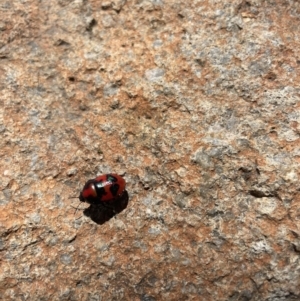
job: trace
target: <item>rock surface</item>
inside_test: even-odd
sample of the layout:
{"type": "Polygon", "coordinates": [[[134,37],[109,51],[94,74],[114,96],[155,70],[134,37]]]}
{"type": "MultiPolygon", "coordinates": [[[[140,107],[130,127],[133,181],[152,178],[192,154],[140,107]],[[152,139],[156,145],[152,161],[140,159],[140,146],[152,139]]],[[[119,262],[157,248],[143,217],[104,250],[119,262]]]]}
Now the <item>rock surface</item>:
{"type": "Polygon", "coordinates": [[[265,1],[133,0],[98,1],[94,0],[16,1],[1,0],[0,5],[0,103],[0,255],[0,300],[129,300],[153,301],[162,300],[271,300],[277,301],[300,300],[300,195],[299,191],[300,135],[300,31],[300,5],[298,1],[276,0],[265,1]],[[79,211],[74,215],[78,200],[68,198],[78,196],[86,180],[107,172],[120,173],[126,179],[129,202],[127,208],[101,225],[79,211]]]}

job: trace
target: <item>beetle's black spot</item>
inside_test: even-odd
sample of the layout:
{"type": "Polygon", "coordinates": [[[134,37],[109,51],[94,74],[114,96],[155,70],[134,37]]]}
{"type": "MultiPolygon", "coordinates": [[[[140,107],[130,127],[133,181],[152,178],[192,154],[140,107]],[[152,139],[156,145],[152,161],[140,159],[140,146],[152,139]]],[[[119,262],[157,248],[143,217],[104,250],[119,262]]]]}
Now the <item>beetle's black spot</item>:
{"type": "Polygon", "coordinates": [[[108,174],[107,177],[107,181],[111,182],[112,183],[116,183],[117,182],[117,178],[113,176],[108,174]]]}
{"type": "Polygon", "coordinates": [[[116,196],[119,189],[119,185],[117,184],[112,184],[110,187],[110,191],[114,197],[115,196],[116,196]]]}
{"type": "Polygon", "coordinates": [[[94,183],[94,185],[97,195],[97,196],[100,200],[102,197],[103,196],[106,194],[105,189],[103,185],[103,183],[101,180],[100,182],[94,183]]]}

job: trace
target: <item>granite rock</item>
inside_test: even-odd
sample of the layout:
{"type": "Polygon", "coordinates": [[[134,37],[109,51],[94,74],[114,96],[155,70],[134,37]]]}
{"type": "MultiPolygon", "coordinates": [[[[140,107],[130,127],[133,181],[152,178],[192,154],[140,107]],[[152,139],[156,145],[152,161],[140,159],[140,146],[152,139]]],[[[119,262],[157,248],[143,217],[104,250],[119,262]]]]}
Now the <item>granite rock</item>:
{"type": "Polygon", "coordinates": [[[283,301],[300,300],[300,191],[299,183],[300,145],[300,90],[299,19],[300,5],[297,1],[277,0],[266,1],[248,0],[221,1],[137,0],[88,1],[82,0],[33,1],[4,1],[0,3],[1,18],[0,25],[0,135],[0,300],[132,300],[151,301],[166,300],[283,301]],[[88,204],[81,204],[75,215],[76,198],[87,180],[108,172],[120,173],[126,179],[129,201],[125,209],[99,223],[84,213],[88,204]]]}

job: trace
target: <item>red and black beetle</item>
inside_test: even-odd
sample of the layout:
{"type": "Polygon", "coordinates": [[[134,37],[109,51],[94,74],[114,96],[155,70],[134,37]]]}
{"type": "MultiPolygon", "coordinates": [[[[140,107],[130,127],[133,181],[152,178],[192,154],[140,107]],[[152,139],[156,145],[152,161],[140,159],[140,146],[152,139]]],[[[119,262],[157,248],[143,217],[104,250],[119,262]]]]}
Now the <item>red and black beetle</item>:
{"type": "Polygon", "coordinates": [[[107,174],[96,177],[95,179],[88,180],[85,184],[79,196],[79,201],[88,203],[92,205],[107,207],[111,207],[110,205],[122,197],[125,191],[126,182],[122,177],[116,174],[107,174]]]}

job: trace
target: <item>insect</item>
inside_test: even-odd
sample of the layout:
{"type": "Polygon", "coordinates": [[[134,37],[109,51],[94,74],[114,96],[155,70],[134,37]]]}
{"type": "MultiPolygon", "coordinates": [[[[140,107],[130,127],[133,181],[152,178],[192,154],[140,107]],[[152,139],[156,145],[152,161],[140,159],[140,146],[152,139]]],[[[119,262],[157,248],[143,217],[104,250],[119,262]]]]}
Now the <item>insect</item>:
{"type": "Polygon", "coordinates": [[[80,192],[79,199],[81,202],[85,202],[96,206],[102,207],[113,208],[114,206],[114,202],[120,199],[124,195],[126,183],[124,179],[120,176],[116,174],[107,174],[98,176],[94,179],[88,180],[85,184],[82,191],[80,192]]]}

